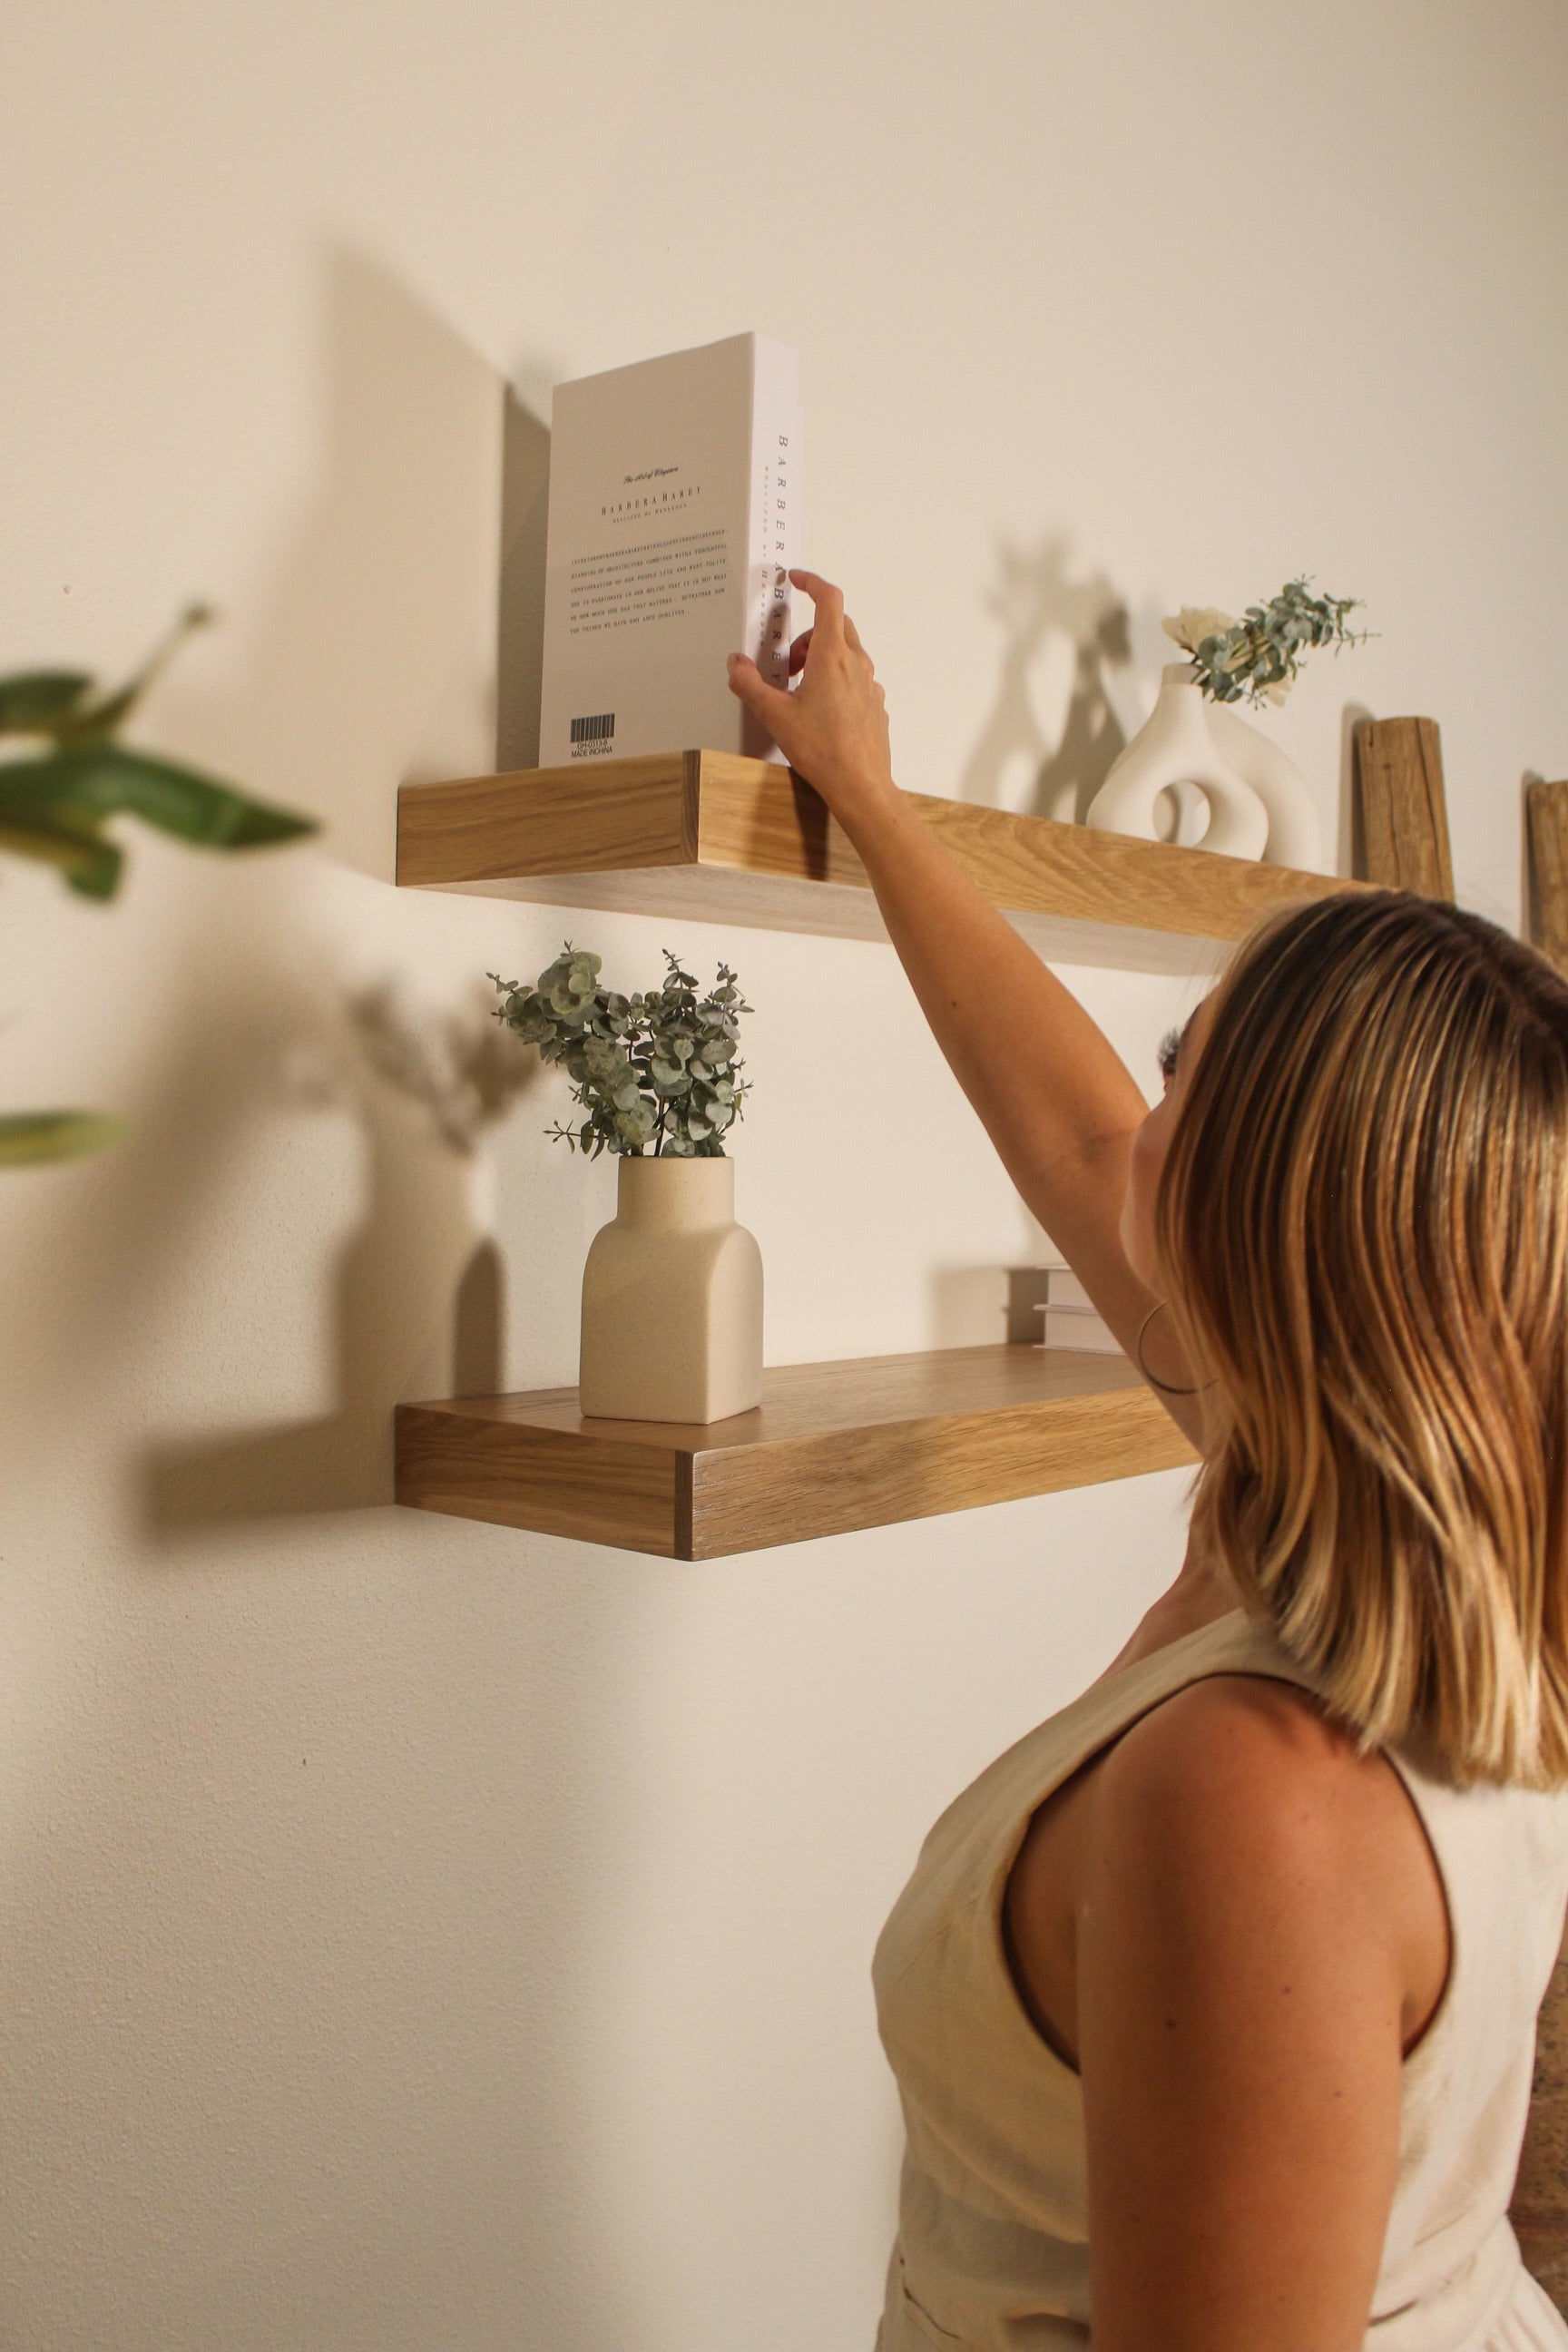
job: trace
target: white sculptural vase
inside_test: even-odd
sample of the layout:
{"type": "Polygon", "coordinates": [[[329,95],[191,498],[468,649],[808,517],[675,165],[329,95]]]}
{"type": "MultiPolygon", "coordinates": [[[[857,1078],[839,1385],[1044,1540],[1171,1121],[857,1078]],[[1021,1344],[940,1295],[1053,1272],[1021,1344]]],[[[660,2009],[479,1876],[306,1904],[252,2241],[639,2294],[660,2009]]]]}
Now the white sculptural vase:
{"type": "Polygon", "coordinates": [[[734,1219],[734,1162],[728,1158],[620,1157],[616,1215],[593,1240],[584,1271],[580,1370],[580,1408],[586,1416],[699,1423],[726,1419],[760,1402],[763,1351],[763,1267],[757,1243],[734,1219]]]}
{"type": "Polygon", "coordinates": [[[1324,871],[1321,824],[1307,780],[1293,761],[1270,739],[1239,717],[1232,706],[1210,702],[1206,711],[1208,729],[1218,752],[1262,800],[1269,822],[1264,854],[1267,862],[1312,872],[1324,871]]]}
{"type": "Polygon", "coordinates": [[[1209,824],[1200,845],[1205,850],[1249,860],[1261,858],[1269,829],[1268,813],[1260,796],[1217,749],[1209,727],[1205,700],[1188,663],[1164,666],[1159,696],[1148,720],[1115,761],[1087,814],[1089,825],[1152,840],[1160,837],[1155,807],[1163,792],[1187,782],[1202,790],[1209,804],[1209,824]]]}

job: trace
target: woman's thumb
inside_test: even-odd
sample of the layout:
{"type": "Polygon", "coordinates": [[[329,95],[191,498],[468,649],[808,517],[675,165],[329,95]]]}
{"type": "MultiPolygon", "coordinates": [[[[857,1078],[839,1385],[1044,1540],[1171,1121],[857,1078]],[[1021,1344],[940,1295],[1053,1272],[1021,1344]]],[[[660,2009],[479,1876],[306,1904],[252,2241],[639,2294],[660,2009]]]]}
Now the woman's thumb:
{"type": "Polygon", "coordinates": [[[794,697],[773,687],[765,680],[756,664],[747,656],[737,653],[730,655],[728,664],[728,681],[731,690],[752,714],[772,730],[772,719],[779,705],[793,707],[794,697]]]}

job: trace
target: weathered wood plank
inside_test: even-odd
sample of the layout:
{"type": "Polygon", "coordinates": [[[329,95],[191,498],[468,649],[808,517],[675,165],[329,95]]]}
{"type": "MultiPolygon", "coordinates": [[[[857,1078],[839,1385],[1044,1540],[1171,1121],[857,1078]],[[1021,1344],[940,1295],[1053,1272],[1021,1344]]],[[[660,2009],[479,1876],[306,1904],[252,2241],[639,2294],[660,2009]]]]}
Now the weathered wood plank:
{"type": "Polygon", "coordinates": [[[1568,973],[1568,782],[1536,781],[1526,791],[1527,836],[1530,879],[1528,919],[1531,940],[1561,969],[1568,973]]]}
{"type": "Polygon", "coordinates": [[[1453,899],[1454,888],[1438,727],[1430,718],[1414,717],[1361,720],[1352,732],[1354,786],[1358,799],[1365,879],[1375,886],[1400,888],[1447,900],[1453,899]]]}

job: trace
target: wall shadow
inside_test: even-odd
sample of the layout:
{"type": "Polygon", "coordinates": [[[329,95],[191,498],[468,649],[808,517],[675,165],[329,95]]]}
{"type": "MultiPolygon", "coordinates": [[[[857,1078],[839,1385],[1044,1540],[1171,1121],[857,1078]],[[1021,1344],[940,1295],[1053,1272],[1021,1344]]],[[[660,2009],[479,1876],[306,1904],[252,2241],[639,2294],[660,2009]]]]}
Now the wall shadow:
{"type": "Polygon", "coordinates": [[[929,1345],[934,1349],[961,1348],[997,1343],[1008,1338],[1008,1275],[998,1265],[961,1265],[936,1267],[930,1273],[928,1315],[929,1345]]]}
{"type": "Polygon", "coordinates": [[[1540,771],[1531,768],[1521,772],[1519,805],[1519,875],[1520,937],[1531,944],[1540,944],[1542,924],[1537,873],[1531,841],[1529,809],[1529,793],[1531,786],[1547,781],[1540,771]]]}
{"type": "Polygon", "coordinates": [[[1109,690],[1113,674],[1129,669],[1132,657],[1128,604],[1103,572],[1078,575],[1070,564],[1068,541],[1058,535],[1029,550],[1004,541],[997,550],[995,581],[984,602],[1004,633],[1002,666],[992,706],[963,771],[957,797],[1034,815],[1080,823],[1128,737],[1109,690]]]}
{"type": "MultiPolygon", "coordinates": [[[[323,817],[327,845],[220,861],[137,840],[121,920],[79,912],[79,950],[146,1026],[126,1025],[128,1141],[61,1181],[8,1270],[9,1309],[27,1345],[6,1484],[61,1628],[92,1629],[79,1706],[50,1695],[45,1731],[16,1767],[5,1846],[33,2048],[61,2050],[54,2106],[90,2084],[86,2125],[57,2166],[68,2205],[88,2190],[95,2226],[24,2251],[32,2308],[80,2315],[83,2338],[158,2348],[210,2344],[216,2307],[231,2352],[308,2340],[347,2347],[469,2336],[565,2351],[637,2340],[610,2179],[623,2118],[610,2113],[602,1991],[624,1968],[628,1801],[659,1794],[632,1733],[666,1588],[642,1559],[406,1512],[363,1528],[341,1515],[389,1502],[391,1404],[448,1350],[451,1387],[493,1387],[504,1379],[503,1252],[486,1229],[478,1147],[539,1069],[510,1038],[511,1079],[494,1084],[489,1013],[452,1016],[472,1049],[431,1041],[390,990],[346,994],[337,924],[416,953],[420,912],[331,868],[331,859],[389,878],[398,780],[489,765],[493,740],[499,377],[384,269],[337,255],[323,287],[325,413],[316,472],[218,652],[159,688],[154,733],[167,748],[323,817]],[[331,1397],[313,1417],[227,1432],[197,1382],[221,1381],[252,1421],[280,1365],[242,1318],[307,1252],[331,1330],[331,1397]],[[153,1953],[132,2008],[78,1999],[84,1949],[153,1953]],[[299,1150],[309,1122],[336,1122],[363,1155],[363,1192],[342,1153],[299,1150]],[[164,2020],[200,2100],[171,2103],[164,2020]],[[358,1216],[319,1276],[322,1219],[358,1216]],[[23,1806],[51,1821],[47,1840],[22,1835],[23,1806]],[[217,2147],[222,2202],[202,2208],[217,2147]],[[283,1772],[280,1724],[302,1735],[283,1772]]],[[[502,1225],[527,1266],[531,1311],[575,1253],[550,1208],[502,1225]]],[[[524,580],[538,549],[537,492],[512,540],[524,580]]]]}
{"type": "Polygon", "coordinates": [[[342,248],[327,257],[321,327],[326,415],[316,478],[270,572],[259,622],[244,635],[240,670],[204,695],[179,669],[157,695],[158,725],[167,740],[271,797],[321,816],[332,855],[378,879],[392,877],[398,782],[478,770],[488,763],[494,729],[494,538],[499,448],[499,379],[496,370],[380,264],[342,248]]]}
{"type": "Polygon", "coordinates": [[[506,1116],[542,1068],[479,1003],[433,1026],[405,1011],[389,983],[348,997],[333,1078],[311,1077],[309,1100],[352,1109],[364,1144],[367,1182],[364,1218],[341,1251],[333,1278],[335,1404],[329,1413],[308,1422],[153,1446],[142,1465],[142,1515],[149,1530],[162,1534],[222,1522],[382,1507],[392,1499],[392,1415],[414,1365],[426,1365],[437,1393],[490,1394],[503,1387],[505,1372],[504,1279],[499,1247],[476,1223],[470,1180],[473,1156],[484,1129],[506,1116]]]}
{"type": "Polygon", "coordinates": [[[1356,701],[1342,706],[1340,732],[1340,755],[1335,835],[1335,874],[1348,878],[1364,876],[1365,851],[1360,795],[1357,790],[1354,732],[1357,724],[1374,716],[1371,709],[1356,701]]]}
{"type": "MultiPolygon", "coordinates": [[[[339,248],[327,254],[321,292],[323,416],[310,488],[255,601],[213,639],[234,667],[179,666],[154,689],[153,729],[161,746],[321,818],[322,843],[217,860],[133,835],[128,896],[151,888],[176,909],[159,939],[159,964],[178,991],[178,1009],[157,1005],[163,1034],[135,1089],[132,1139],[116,1152],[101,1213],[84,1235],[65,1192],[43,1254],[72,1267],[71,1288],[39,1312],[61,1405],[69,1412],[86,1356],[150,1310],[235,1155],[254,1149],[258,1120],[300,1103],[279,1073],[301,1055],[335,1054],[333,1003],[342,985],[319,948],[320,922],[335,919],[333,860],[391,879],[397,782],[426,763],[451,773],[491,758],[500,382],[496,372],[377,262],[339,248]]],[[[451,1206],[439,1184],[389,1212],[441,1229],[451,1206]]],[[[383,1148],[367,1108],[367,1150],[374,1167],[383,1148]]]]}
{"type": "Polygon", "coordinates": [[[551,434],[519,389],[509,383],[502,393],[500,531],[497,647],[496,766],[503,772],[539,766],[544,631],[544,610],[551,434]]]}

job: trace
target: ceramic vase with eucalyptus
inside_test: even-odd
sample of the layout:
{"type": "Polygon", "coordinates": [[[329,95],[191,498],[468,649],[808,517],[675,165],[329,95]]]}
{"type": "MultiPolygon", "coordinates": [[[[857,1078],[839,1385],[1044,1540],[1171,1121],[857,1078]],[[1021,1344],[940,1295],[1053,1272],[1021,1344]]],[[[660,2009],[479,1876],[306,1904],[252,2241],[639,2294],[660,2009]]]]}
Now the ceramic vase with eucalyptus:
{"type": "Polygon", "coordinates": [[[1323,870],[1321,826],[1310,789],[1300,769],[1278,745],[1225,705],[1206,699],[1189,663],[1165,666],[1154,710],[1116,761],[1087,813],[1087,823],[1099,827],[1150,839],[1175,837],[1160,821],[1162,795],[1168,793],[1182,802],[1195,791],[1207,803],[1208,824],[1197,845],[1209,851],[1317,872],[1323,870]]]}
{"type": "Polygon", "coordinates": [[[1218,751],[1263,803],[1268,821],[1263,856],[1266,862],[1311,872],[1324,871],[1321,824],[1309,785],[1300,768],[1276,742],[1238,716],[1231,706],[1210,701],[1206,712],[1208,730],[1218,751]]]}
{"type": "Polygon", "coordinates": [[[689,1423],[720,1421],[753,1408],[761,1400],[763,1353],[763,1266],[756,1240],[734,1218],[734,1162],[727,1157],[628,1156],[618,1158],[617,1216],[595,1236],[584,1271],[580,1370],[580,1409],[587,1416],[689,1423]]]}
{"type": "Polygon", "coordinates": [[[1087,814],[1090,826],[1149,839],[1160,838],[1156,807],[1163,792],[1186,783],[1199,787],[1209,803],[1209,821],[1200,846],[1217,853],[1253,861],[1262,856],[1268,831],[1268,815],[1261,798],[1218,750],[1209,729],[1204,697],[1188,663],[1165,665],[1158,698],[1149,719],[1114,762],[1087,814]]]}

